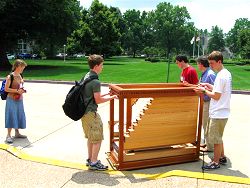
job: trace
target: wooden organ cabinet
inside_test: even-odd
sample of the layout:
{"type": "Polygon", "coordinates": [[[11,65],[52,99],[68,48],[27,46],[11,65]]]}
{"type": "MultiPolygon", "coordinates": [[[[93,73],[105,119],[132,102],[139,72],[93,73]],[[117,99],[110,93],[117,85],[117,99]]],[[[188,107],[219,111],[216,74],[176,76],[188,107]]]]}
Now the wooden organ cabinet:
{"type": "Polygon", "coordinates": [[[135,169],[149,167],[178,163],[194,161],[199,159],[200,140],[202,119],[203,99],[202,95],[199,95],[193,91],[193,87],[187,87],[180,83],[168,83],[164,84],[109,84],[110,92],[118,96],[118,100],[114,100],[110,101],[110,151],[108,154],[109,159],[113,165],[119,170],[135,169]],[[115,120],[115,112],[118,117],[115,120]]]}

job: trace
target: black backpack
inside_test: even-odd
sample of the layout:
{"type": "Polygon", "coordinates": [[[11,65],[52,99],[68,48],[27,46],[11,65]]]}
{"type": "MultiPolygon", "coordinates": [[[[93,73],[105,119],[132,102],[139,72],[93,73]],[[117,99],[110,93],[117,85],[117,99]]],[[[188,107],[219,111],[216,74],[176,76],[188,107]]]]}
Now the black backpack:
{"type": "MultiPolygon", "coordinates": [[[[2,83],[0,91],[1,98],[2,100],[6,100],[7,98],[8,92],[5,91],[6,79],[2,81],[2,83]]],[[[10,74],[11,79],[10,88],[11,88],[12,83],[14,79],[14,78],[13,74],[10,74]]]]}
{"type": "Polygon", "coordinates": [[[64,103],[62,106],[63,109],[65,114],[66,115],[70,118],[75,121],[79,120],[84,114],[89,103],[86,106],[84,100],[85,100],[84,97],[81,92],[84,88],[86,84],[87,83],[95,79],[99,79],[97,75],[93,75],[86,79],[81,83],[75,81],[75,85],[71,88],[67,95],[64,103]]]}

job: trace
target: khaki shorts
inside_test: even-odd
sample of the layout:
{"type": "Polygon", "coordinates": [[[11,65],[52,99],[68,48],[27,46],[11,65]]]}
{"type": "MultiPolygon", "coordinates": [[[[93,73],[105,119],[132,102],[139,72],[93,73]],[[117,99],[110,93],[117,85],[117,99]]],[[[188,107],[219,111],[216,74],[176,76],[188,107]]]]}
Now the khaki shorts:
{"type": "Polygon", "coordinates": [[[224,131],[225,126],[228,120],[229,119],[210,119],[209,129],[208,132],[209,142],[212,144],[221,144],[223,143],[222,138],[224,131]]]}
{"type": "Polygon", "coordinates": [[[83,130],[86,138],[91,142],[89,143],[98,143],[102,141],[104,137],[103,136],[103,124],[101,118],[99,114],[95,112],[89,112],[86,114],[81,118],[83,130]]]}

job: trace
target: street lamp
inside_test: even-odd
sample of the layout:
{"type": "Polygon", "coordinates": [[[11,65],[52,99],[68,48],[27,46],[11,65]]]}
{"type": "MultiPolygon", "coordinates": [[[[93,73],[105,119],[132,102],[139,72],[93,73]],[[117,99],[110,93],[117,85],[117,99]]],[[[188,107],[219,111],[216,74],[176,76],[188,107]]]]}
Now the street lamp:
{"type": "Polygon", "coordinates": [[[64,43],[63,47],[64,45],[64,63],[65,61],[65,51],[66,45],[64,43]]]}

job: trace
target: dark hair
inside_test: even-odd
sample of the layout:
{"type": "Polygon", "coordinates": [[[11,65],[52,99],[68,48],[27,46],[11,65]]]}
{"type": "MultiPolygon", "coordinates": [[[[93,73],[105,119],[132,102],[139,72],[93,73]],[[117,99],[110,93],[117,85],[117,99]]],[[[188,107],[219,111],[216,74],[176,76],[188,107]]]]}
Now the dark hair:
{"type": "Polygon", "coordinates": [[[217,63],[220,59],[222,64],[223,62],[223,56],[221,52],[217,51],[213,51],[208,57],[208,60],[215,60],[217,63]]]}
{"type": "Polygon", "coordinates": [[[92,69],[97,65],[99,65],[104,62],[104,60],[102,56],[100,55],[92,54],[94,55],[90,55],[88,59],[88,63],[91,70],[92,69]]]}
{"type": "Polygon", "coordinates": [[[186,55],[177,55],[176,58],[176,60],[180,62],[183,61],[186,63],[188,63],[188,59],[186,55]]]}
{"type": "Polygon", "coordinates": [[[197,63],[201,64],[205,67],[209,67],[209,65],[208,58],[205,56],[201,56],[199,57],[198,57],[196,61],[197,61],[197,63]]]}

